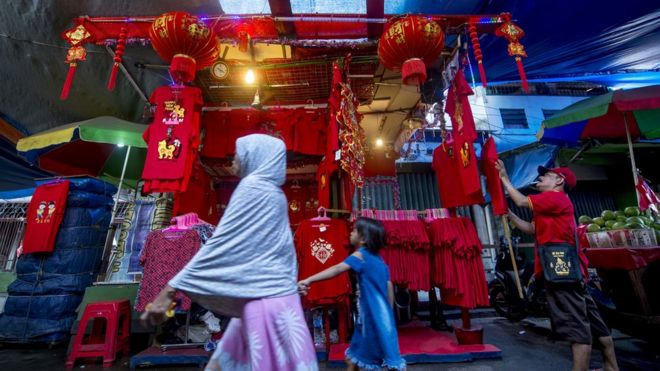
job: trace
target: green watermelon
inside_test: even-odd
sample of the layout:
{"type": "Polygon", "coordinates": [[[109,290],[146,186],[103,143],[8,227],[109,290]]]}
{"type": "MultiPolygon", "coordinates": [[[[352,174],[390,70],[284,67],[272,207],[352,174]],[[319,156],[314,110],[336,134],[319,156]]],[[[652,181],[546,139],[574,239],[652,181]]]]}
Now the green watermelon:
{"type": "Polygon", "coordinates": [[[621,230],[626,228],[626,223],[620,222],[616,222],[612,227],[613,230],[621,230]]]}
{"type": "Polygon", "coordinates": [[[625,225],[625,229],[642,229],[644,228],[642,224],[636,223],[626,223],[625,225]]]}
{"type": "Polygon", "coordinates": [[[660,231],[660,222],[656,222],[653,224],[653,228],[658,231],[660,231]]]}
{"type": "Polygon", "coordinates": [[[645,225],[645,221],[639,216],[634,216],[636,217],[631,217],[627,218],[626,223],[630,224],[634,224],[645,225]]]}
{"type": "Polygon", "coordinates": [[[624,217],[626,216],[624,212],[625,211],[619,210],[618,210],[614,212],[617,217],[624,217]]]}
{"type": "Polygon", "coordinates": [[[597,232],[601,231],[601,227],[597,224],[593,223],[587,226],[587,232],[597,232]]]}
{"type": "Polygon", "coordinates": [[[605,227],[609,229],[611,229],[616,222],[616,220],[607,220],[605,223],[605,227]]]}
{"type": "Polygon", "coordinates": [[[632,206],[630,207],[626,207],[624,210],[625,215],[629,217],[637,216],[641,215],[641,212],[639,208],[637,207],[632,206]]]}
{"type": "Polygon", "coordinates": [[[605,220],[601,217],[597,217],[592,219],[593,223],[594,223],[602,227],[605,225],[605,220]]]}
{"type": "Polygon", "coordinates": [[[583,215],[578,218],[579,225],[587,225],[592,223],[592,218],[586,215],[583,215]]]}
{"type": "Polygon", "coordinates": [[[624,215],[620,216],[617,216],[616,219],[617,222],[626,222],[627,217],[624,215]]]}
{"type": "Polygon", "coordinates": [[[608,210],[604,210],[601,214],[601,217],[607,221],[608,220],[615,220],[616,218],[616,214],[612,211],[608,210]]]}

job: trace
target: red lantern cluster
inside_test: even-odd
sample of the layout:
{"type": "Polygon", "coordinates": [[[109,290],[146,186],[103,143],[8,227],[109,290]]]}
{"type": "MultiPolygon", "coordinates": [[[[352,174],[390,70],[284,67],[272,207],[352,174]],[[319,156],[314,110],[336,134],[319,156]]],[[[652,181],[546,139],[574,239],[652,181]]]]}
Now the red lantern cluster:
{"type": "Polygon", "coordinates": [[[394,20],[387,25],[378,43],[378,55],[381,63],[388,69],[402,72],[403,83],[409,85],[419,85],[427,79],[426,67],[434,62],[440,55],[444,46],[444,33],[439,25],[434,21],[422,16],[409,15],[394,20]]]}
{"type": "Polygon", "coordinates": [[[474,55],[477,62],[481,80],[482,85],[485,89],[487,87],[487,83],[485,69],[483,63],[483,56],[476,27],[475,21],[474,19],[470,19],[468,28],[470,39],[472,43],[474,55]]]}
{"type": "Polygon", "coordinates": [[[109,80],[108,79],[107,90],[113,91],[115,87],[116,79],[118,70],[121,63],[126,45],[127,33],[127,28],[122,26],[118,39],[114,57],[113,59],[114,61],[109,80]]]}
{"type": "Polygon", "coordinates": [[[211,65],[218,57],[217,42],[212,30],[198,18],[188,13],[180,12],[170,12],[162,15],[154,20],[149,30],[149,34],[152,46],[159,56],[170,64],[170,73],[175,81],[180,83],[193,81],[195,75],[195,71],[211,65]]]}

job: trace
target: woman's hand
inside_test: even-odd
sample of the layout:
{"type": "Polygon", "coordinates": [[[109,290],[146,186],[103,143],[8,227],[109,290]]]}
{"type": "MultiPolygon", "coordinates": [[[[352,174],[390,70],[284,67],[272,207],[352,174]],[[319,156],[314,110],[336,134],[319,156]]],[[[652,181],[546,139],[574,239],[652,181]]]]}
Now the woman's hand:
{"type": "Polygon", "coordinates": [[[299,281],[297,286],[299,294],[305,296],[308,294],[310,286],[310,282],[309,282],[306,280],[303,280],[299,281]]]}
{"type": "Polygon", "coordinates": [[[177,291],[167,285],[159,294],[155,300],[146,306],[145,311],[141,316],[140,319],[143,326],[154,326],[165,322],[170,316],[168,316],[168,312],[174,308],[171,308],[176,292],[177,291]]]}

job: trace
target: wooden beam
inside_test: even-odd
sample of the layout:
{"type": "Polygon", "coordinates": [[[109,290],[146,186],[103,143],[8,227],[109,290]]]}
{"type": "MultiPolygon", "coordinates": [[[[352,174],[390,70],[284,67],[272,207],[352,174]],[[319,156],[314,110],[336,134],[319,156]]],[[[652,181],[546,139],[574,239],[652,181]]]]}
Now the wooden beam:
{"type": "MultiPolygon", "coordinates": [[[[384,0],[366,0],[367,6],[367,18],[373,19],[376,18],[384,18],[384,0]]],[[[381,35],[383,28],[383,24],[379,23],[367,23],[368,37],[370,39],[379,39],[381,35]]]]}
{"type": "MultiPolygon", "coordinates": [[[[269,0],[270,9],[273,16],[286,17],[290,17],[293,15],[290,0],[269,0]]],[[[277,30],[280,37],[284,37],[290,39],[296,39],[296,31],[294,26],[292,22],[284,21],[276,21],[275,24],[277,30]]]]}

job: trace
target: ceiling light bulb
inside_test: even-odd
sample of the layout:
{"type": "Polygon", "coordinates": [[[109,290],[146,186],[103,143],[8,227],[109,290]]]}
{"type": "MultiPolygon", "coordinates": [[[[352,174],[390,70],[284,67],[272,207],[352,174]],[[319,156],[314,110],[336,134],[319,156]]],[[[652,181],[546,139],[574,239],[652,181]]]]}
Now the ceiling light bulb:
{"type": "Polygon", "coordinates": [[[382,139],[378,138],[380,139],[377,139],[375,143],[377,147],[382,147],[384,143],[382,139]]]}
{"type": "Polygon", "coordinates": [[[246,83],[251,85],[255,83],[256,77],[254,72],[252,69],[248,69],[247,74],[246,72],[245,79],[246,83]]]}

